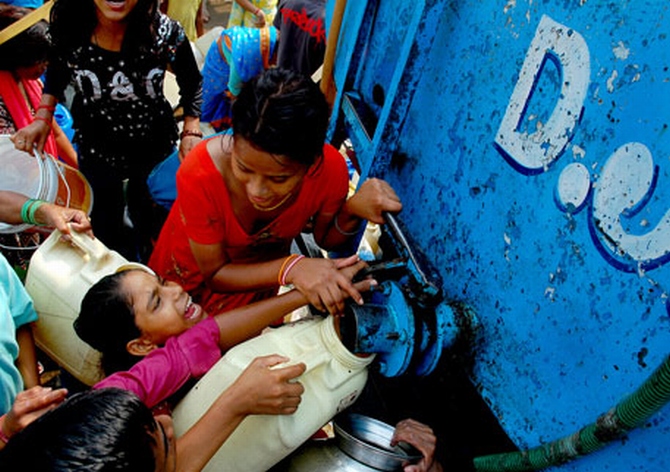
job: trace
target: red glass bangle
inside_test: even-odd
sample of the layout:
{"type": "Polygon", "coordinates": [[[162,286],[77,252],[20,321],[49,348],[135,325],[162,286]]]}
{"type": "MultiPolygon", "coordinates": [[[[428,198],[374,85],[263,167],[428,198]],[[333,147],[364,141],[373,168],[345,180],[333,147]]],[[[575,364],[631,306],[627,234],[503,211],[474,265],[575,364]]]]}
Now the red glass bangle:
{"type": "Polygon", "coordinates": [[[49,110],[47,111],[54,112],[56,107],[54,106],[44,105],[42,104],[37,107],[37,110],[42,109],[49,110]]]}
{"type": "Polygon", "coordinates": [[[35,116],[34,119],[35,120],[43,121],[45,123],[50,127],[52,126],[52,120],[45,118],[41,116],[35,116]]]}

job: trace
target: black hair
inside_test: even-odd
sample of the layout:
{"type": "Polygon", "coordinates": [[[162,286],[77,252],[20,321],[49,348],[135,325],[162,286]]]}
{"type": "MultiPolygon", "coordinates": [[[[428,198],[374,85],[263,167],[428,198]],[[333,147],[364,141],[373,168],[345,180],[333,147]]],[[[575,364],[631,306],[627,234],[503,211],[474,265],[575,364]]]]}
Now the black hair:
{"type": "MultiPolygon", "coordinates": [[[[9,71],[14,71],[20,67],[30,67],[47,60],[51,45],[50,36],[48,30],[48,25],[46,21],[41,20],[17,35],[0,45],[0,70],[9,71]]],[[[10,5],[0,8],[0,30],[5,28],[14,23],[29,13],[30,9],[10,5]]]]}
{"type": "MultiPolygon", "coordinates": [[[[98,20],[94,0],[56,0],[51,10],[50,23],[50,30],[53,42],[59,54],[73,50],[78,47],[88,45],[98,20]]],[[[128,27],[124,37],[123,50],[129,50],[134,49],[138,50],[149,49],[154,46],[158,25],[159,12],[157,0],[138,0],[137,4],[128,17],[128,27]]]]}
{"type": "Polygon", "coordinates": [[[102,367],[106,375],[119,371],[126,371],[141,358],[128,353],[126,346],[130,340],[140,337],[141,333],[135,323],[135,314],[128,298],[121,286],[122,279],[129,271],[124,271],[105,276],[91,287],[82,299],[79,315],[73,323],[74,329],[80,338],[95,349],[102,353],[102,367]]]}
{"type": "Polygon", "coordinates": [[[293,161],[310,166],[321,156],[327,130],[329,115],[329,107],[323,94],[317,85],[308,77],[286,69],[278,68],[271,68],[262,72],[252,80],[244,84],[232,107],[232,126],[234,135],[243,137],[254,146],[268,153],[286,156],[293,161]]]}
{"type": "Polygon", "coordinates": [[[156,441],[153,435],[157,428],[155,421],[149,408],[133,393],[116,388],[91,389],[72,396],[59,406],[43,415],[14,436],[0,452],[0,470],[7,471],[27,470],[45,472],[122,472],[142,472],[155,470],[156,464],[154,448],[156,441]]]}

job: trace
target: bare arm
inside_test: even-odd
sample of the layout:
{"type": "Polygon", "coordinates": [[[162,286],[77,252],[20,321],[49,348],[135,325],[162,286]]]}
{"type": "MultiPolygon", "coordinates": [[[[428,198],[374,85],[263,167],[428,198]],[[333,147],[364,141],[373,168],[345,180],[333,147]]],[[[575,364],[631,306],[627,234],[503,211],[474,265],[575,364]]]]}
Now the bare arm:
{"type": "Polygon", "coordinates": [[[36,120],[19,130],[10,138],[14,144],[16,149],[23,150],[34,156],[34,146],[41,152],[44,150],[44,146],[50,131],[49,123],[53,123],[53,111],[58,101],[55,96],[46,93],[42,95],[40,104],[36,113],[36,117],[40,117],[40,120],[36,120]]]}
{"type": "MultiPolygon", "coordinates": [[[[54,408],[64,400],[67,394],[67,390],[63,389],[51,390],[53,389],[40,386],[36,386],[26,390],[19,392],[9,412],[4,416],[0,422],[0,427],[5,435],[10,438],[19,432],[36,419],[48,411],[54,408]]],[[[4,448],[4,443],[0,440],[0,449],[4,448]]]]}
{"type": "Polygon", "coordinates": [[[419,463],[412,465],[405,466],[404,472],[442,472],[442,466],[435,458],[435,453],[437,441],[432,429],[429,426],[412,419],[406,419],[399,422],[396,426],[391,444],[394,445],[401,441],[412,445],[422,453],[423,457],[419,463]]]}
{"type": "Polygon", "coordinates": [[[251,264],[235,264],[228,261],[224,254],[223,248],[220,244],[205,245],[190,241],[191,250],[201,272],[213,290],[220,292],[235,292],[253,290],[262,290],[271,288],[277,285],[277,275],[281,266],[283,259],[277,259],[251,264]]]}
{"type": "Polygon", "coordinates": [[[384,224],[383,212],[398,213],[402,208],[402,203],[392,187],[386,182],[380,179],[373,178],[365,181],[354,195],[346,201],[338,213],[334,215],[323,215],[317,219],[314,232],[317,243],[327,249],[340,246],[355,234],[364,220],[379,224],[384,224]]]}
{"type": "Polygon", "coordinates": [[[209,14],[206,3],[207,0],[201,0],[198,9],[195,22],[196,24],[196,32],[198,37],[202,36],[205,32],[204,24],[209,21],[209,14]]]}
{"type": "Polygon", "coordinates": [[[73,167],[77,168],[78,164],[78,157],[73,145],[65,133],[55,120],[53,120],[52,127],[59,155],[65,162],[67,164],[73,167]]]}
{"type": "Polygon", "coordinates": [[[264,12],[259,8],[256,7],[251,1],[247,0],[233,0],[245,10],[255,15],[256,17],[256,26],[261,27],[265,26],[266,20],[264,12]]]}
{"type": "Polygon", "coordinates": [[[288,292],[220,314],[215,317],[220,333],[220,348],[224,351],[259,334],[264,329],[279,318],[306,304],[306,300],[299,291],[293,290],[288,292]]]}
{"type": "Polygon", "coordinates": [[[270,369],[269,367],[288,361],[284,356],[272,355],[255,359],[232,385],[221,394],[203,416],[182,436],[177,441],[177,472],[200,471],[243,420],[247,416],[253,414],[292,414],[297,410],[304,388],[300,383],[290,381],[305,372],[306,366],[302,363],[282,368],[270,369]]]}
{"type": "MultiPolygon", "coordinates": [[[[265,328],[280,317],[285,315],[298,308],[307,304],[307,299],[299,290],[292,290],[283,294],[220,314],[215,317],[220,333],[220,345],[222,350],[226,350],[257,335],[265,328]]],[[[363,260],[345,267],[339,271],[349,281],[357,273],[367,265],[363,260]]],[[[356,284],[357,290],[366,291],[377,282],[371,279],[367,279],[356,284]]],[[[346,298],[346,293],[341,295],[346,298]]]]}
{"type": "MultiPolygon", "coordinates": [[[[38,223],[46,226],[56,228],[66,235],[70,233],[68,222],[76,232],[85,232],[92,236],[91,223],[87,216],[83,211],[43,202],[35,213],[35,218],[38,223]]],[[[27,196],[15,192],[7,191],[0,191],[0,221],[12,224],[19,224],[24,223],[21,216],[21,209],[24,203],[28,200],[27,196]]]]}
{"type": "Polygon", "coordinates": [[[11,224],[19,224],[23,223],[21,216],[21,208],[22,206],[28,198],[24,195],[15,192],[7,191],[0,191],[0,221],[11,224]]]}
{"type": "MultiPolygon", "coordinates": [[[[306,297],[308,302],[321,311],[326,311],[332,314],[342,314],[346,296],[350,297],[358,303],[362,303],[362,296],[351,282],[351,278],[347,279],[338,269],[347,265],[354,264],[357,260],[356,255],[350,258],[338,260],[322,258],[305,258],[298,262],[288,273],[286,282],[293,285],[306,297]]],[[[203,245],[190,241],[191,249],[200,270],[213,290],[219,292],[237,292],[269,289],[278,286],[278,276],[285,258],[250,264],[235,264],[227,262],[221,245],[203,245]]]]}
{"type": "Polygon", "coordinates": [[[179,149],[179,158],[181,162],[186,156],[202,139],[202,133],[200,129],[200,122],[199,118],[191,116],[185,116],[184,119],[183,129],[184,131],[180,140],[179,149]],[[193,133],[195,134],[188,134],[193,133]]]}
{"type": "Polygon", "coordinates": [[[16,337],[19,348],[19,353],[16,361],[16,365],[23,379],[25,389],[40,385],[38,371],[36,350],[32,330],[32,325],[29,323],[19,327],[16,331],[16,337]]]}
{"type": "MultiPolygon", "coordinates": [[[[379,179],[373,178],[365,181],[358,190],[345,204],[342,211],[340,212],[340,216],[358,217],[379,224],[384,224],[383,212],[387,212],[396,213],[402,210],[402,204],[398,196],[392,187],[386,181],[379,179]]],[[[350,228],[340,226],[340,228],[345,230],[350,228]]],[[[345,224],[346,220],[338,222],[345,224]]]]}

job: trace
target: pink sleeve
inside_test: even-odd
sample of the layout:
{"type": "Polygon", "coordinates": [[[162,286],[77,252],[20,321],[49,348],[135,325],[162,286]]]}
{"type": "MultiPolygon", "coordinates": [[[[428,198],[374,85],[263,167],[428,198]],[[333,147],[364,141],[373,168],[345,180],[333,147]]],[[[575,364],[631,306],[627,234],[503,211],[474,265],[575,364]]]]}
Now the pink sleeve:
{"type": "Polygon", "coordinates": [[[205,374],[221,357],[221,352],[218,344],[220,335],[218,327],[213,318],[208,318],[177,337],[168,340],[164,347],[156,349],[135,365],[128,371],[114,373],[95,385],[95,389],[114,387],[124,389],[135,393],[150,409],[178,391],[190,378],[198,378],[205,374]]]}

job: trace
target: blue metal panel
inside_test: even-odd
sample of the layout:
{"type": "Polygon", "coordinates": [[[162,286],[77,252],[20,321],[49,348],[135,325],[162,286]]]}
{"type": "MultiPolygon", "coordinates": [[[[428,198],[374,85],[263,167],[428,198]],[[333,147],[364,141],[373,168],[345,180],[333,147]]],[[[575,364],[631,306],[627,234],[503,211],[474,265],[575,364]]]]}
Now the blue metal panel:
{"type": "MultiPolygon", "coordinates": [[[[521,448],[532,447],[567,435],[590,423],[641,384],[668,354],[670,321],[667,301],[670,282],[670,184],[670,19],[667,1],[459,1],[411,2],[386,0],[348,3],[335,69],[338,89],[336,119],[352,136],[363,176],[377,175],[391,182],[406,206],[398,217],[441,277],[446,298],[470,304],[480,320],[471,378],[512,440],[521,448]]],[[[670,408],[665,407],[644,427],[595,454],[559,468],[580,471],[670,471],[670,408]]]]}

